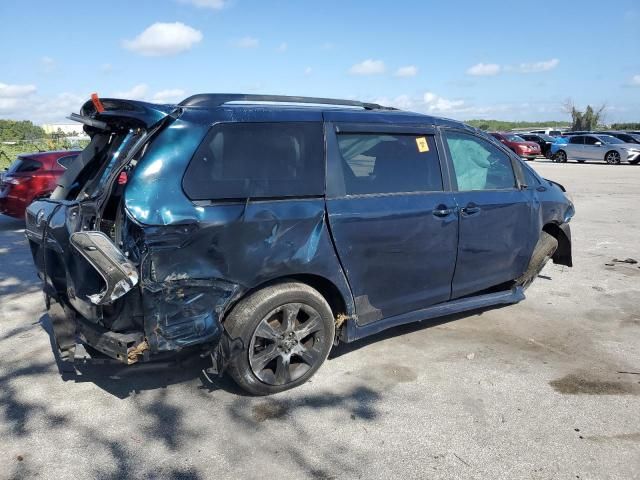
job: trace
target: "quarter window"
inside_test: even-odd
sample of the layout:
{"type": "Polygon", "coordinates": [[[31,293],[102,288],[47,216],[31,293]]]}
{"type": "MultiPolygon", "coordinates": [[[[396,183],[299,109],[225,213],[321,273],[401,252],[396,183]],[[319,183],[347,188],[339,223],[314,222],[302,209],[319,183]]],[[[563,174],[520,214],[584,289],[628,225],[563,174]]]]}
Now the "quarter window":
{"type": "Polygon", "coordinates": [[[441,191],[443,187],[441,170],[433,136],[427,135],[383,134],[338,134],[338,144],[342,159],[345,187],[345,193],[349,195],[441,191]]]}
{"type": "Polygon", "coordinates": [[[69,156],[62,157],[57,160],[58,164],[65,169],[68,169],[71,164],[78,156],[79,155],[71,155],[69,156]]]}
{"type": "Polygon", "coordinates": [[[197,150],[185,174],[183,185],[186,194],[193,200],[220,199],[267,198],[324,195],[324,146],[322,124],[318,122],[279,122],[275,123],[226,123],[215,125],[197,150]]]}
{"type": "Polygon", "coordinates": [[[453,164],[459,191],[488,190],[511,189],[516,187],[515,177],[510,157],[500,150],[485,140],[459,132],[446,132],[445,136],[453,164]]]}

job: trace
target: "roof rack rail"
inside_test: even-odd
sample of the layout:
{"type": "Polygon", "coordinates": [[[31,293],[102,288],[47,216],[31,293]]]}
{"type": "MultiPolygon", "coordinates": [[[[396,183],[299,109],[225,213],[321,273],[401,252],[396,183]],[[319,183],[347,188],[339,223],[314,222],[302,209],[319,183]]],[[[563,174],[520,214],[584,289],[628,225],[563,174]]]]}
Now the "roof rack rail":
{"type": "Polygon", "coordinates": [[[327,105],[358,107],[368,110],[396,110],[396,108],[382,106],[375,103],[369,103],[351,100],[296,96],[272,95],[246,94],[227,94],[217,93],[215,94],[198,94],[191,96],[180,102],[178,106],[187,107],[205,107],[214,108],[232,102],[262,102],[285,103],[297,103],[327,105]]]}

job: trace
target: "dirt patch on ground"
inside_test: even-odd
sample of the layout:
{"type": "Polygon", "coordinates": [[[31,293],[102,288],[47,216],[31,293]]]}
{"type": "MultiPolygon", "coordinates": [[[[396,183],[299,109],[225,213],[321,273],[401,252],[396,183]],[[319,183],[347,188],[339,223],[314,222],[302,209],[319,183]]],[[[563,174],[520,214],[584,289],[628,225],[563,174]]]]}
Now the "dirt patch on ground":
{"type": "Polygon", "coordinates": [[[255,421],[261,423],[267,420],[279,420],[285,417],[289,410],[288,406],[286,404],[279,402],[269,401],[254,406],[252,410],[252,416],[255,421]]]}
{"type": "Polygon", "coordinates": [[[548,382],[556,391],[563,394],[576,395],[636,395],[640,394],[640,386],[631,382],[606,380],[601,378],[584,374],[569,374],[561,378],[548,382]]]}

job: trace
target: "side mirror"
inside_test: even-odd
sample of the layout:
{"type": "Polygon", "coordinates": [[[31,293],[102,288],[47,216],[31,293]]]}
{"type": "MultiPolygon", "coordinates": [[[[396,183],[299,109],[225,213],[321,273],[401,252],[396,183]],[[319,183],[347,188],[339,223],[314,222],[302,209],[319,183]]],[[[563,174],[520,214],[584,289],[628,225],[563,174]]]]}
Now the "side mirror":
{"type": "Polygon", "coordinates": [[[598,142],[600,141],[594,143],[596,144],[593,145],[598,146],[602,146],[602,142],[598,142]]]}

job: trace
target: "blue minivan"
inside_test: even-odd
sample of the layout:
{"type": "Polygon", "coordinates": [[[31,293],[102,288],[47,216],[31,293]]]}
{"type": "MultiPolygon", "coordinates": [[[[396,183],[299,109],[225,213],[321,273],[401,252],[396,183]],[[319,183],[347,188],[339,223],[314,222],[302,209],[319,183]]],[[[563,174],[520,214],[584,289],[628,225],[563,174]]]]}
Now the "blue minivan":
{"type": "Polygon", "coordinates": [[[199,94],[173,106],[95,97],[69,118],[82,122],[92,141],[68,169],[51,197],[33,203],[27,210],[27,236],[40,275],[61,359],[72,363],[88,351],[130,364],[196,352],[211,359],[210,373],[228,373],[246,392],[261,395],[283,391],[308,381],[339,342],[351,342],[394,326],[467,311],[520,302],[524,291],[548,260],[572,266],[569,222],[575,211],[562,186],[540,177],[509,150],[484,133],[462,123],[362,102],[318,98],[233,94],[199,94]]]}

